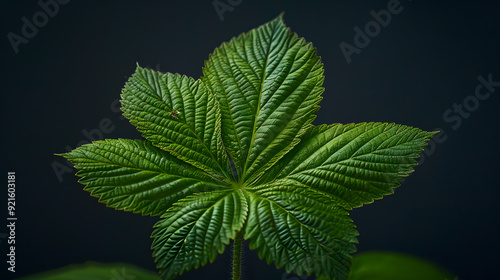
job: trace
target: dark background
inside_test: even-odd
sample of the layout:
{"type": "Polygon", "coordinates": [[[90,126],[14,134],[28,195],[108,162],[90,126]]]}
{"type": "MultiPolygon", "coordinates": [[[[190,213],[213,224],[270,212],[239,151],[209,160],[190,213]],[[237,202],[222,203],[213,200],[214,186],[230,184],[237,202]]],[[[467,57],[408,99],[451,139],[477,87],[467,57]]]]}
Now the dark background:
{"type": "MultiPolygon", "coordinates": [[[[369,11],[385,9],[389,1],[242,1],[220,19],[212,1],[72,1],[59,7],[59,11],[25,44],[20,44],[16,55],[7,35],[11,32],[22,36],[22,16],[30,20],[41,8],[36,1],[2,1],[1,16],[1,40],[2,168],[5,189],[1,190],[1,223],[5,224],[7,184],[6,173],[15,170],[17,177],[17,253],[16,277],[91,260],[103,262],[128,262],[154,271],[149,235],[156,219],[118,211],[106,207],[83,191],[72,171],[56,176],[54,164],[64,166],[64,161],[53,154],[65,152],[87,138],[82,131],[87,131],[95,138],[101,138],[96,130],[103,119],[109,119],[113,129],[101,134],[105,138],[141,138],[139,134],[113,107],[128,76],[133,73],[136,63],[166,72],[182,73],[197,78],[208,55],[224,41],[273,19],[283,11],[286,24],[317,47],[324,63],[326,91],[315,123],[379,121],[407,124],[427,130],[440,129],[443,133],[439,142],[428,149],[416,170],[393,195],[353,211],[352,216],[360,233],[358,251],[385,250],[412,254],[432,261],[456,273],[459,279],[493,279],[497,277],[498,253],[500,247],[497,200],[500,195],[498,180],[498,116],[500,87],[461,119],[461,123],[444,119],[443,113],[466,100],[472,108],[479,74],[500,82],[499,6],[493,1],[400,1],[403,8],[359,54],[353,54],[351,64],[347,62],[339,47],[341,41],[353,45],[354,27],[363,28],[372,18],[369,11]]],[[[245,279],[292,279],[259,259],[254,252],[245,252],[245,279]]],[[[229,279],[230,258],[228,249],[215,263],[185,274],[178,279],[229,279]]],[[[0,238],[1,273],[11,279],[13,274],[5,274],[6,238],[0,238]]],[[[0,234],[8,230],[2,225],[0,234]]]]}

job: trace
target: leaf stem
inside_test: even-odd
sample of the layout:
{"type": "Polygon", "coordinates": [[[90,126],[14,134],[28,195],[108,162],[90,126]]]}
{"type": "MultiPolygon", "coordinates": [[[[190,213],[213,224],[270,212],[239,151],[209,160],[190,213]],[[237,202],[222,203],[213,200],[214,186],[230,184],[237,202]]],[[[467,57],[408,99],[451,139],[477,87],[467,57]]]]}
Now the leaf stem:
{"type": "Polygon", "coordinates": [[[232,276],[232,280],[241,280],[241,274],[242,250],[243,234],[240,230],[236,234],[233,245],[233,265],[232,276]]]}

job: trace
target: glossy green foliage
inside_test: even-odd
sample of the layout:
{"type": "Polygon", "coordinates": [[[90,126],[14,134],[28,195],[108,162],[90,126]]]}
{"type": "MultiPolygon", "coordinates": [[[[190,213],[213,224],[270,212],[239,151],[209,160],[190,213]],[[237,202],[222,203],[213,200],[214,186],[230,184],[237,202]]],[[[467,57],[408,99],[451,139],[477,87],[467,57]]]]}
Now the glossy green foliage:
{"type": "Polygon", "coordinates": [[[201,79],[197,80],[176,74],[165,74],[139,67],[126,84],[122,96],[122,111],[146,140],[105,140],[82,146],[62,156],[74,163],[85,189],[112,208],[163,218],[156,224],[152,237],[154,256],[163,279],[172,279],[186,271],[213,261],[240,231],[248,241],[251,248],[257,250],[260,257],[290,272],[312,274],[338,279],[347,279],[357,233],[347,211],[391,193],[412,170],[420,153],[433,133],[402,125],[383,123],[338,124],[315,126],[311,124],[319,107],[324,81],[322,64],[312,45],[290,31],[280,17],[260,27],[222,44],[206,61],[201,79]]]}

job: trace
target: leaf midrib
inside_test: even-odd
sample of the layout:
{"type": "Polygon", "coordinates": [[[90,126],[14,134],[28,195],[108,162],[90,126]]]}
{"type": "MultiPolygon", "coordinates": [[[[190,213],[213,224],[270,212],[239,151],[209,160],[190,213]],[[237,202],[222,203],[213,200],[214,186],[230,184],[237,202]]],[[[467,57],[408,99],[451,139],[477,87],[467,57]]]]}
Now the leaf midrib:
{"type": "MultiPolygon", "coordinates": [[[[260,111],[261,105],[261,101],[263,90],[263,88],[267,73],[267,68],[270,54],[270,50],[272,45],[276,29],[276,25],[274,25],[272,31],[271,29],[272,35],[266,51],[266,57],[265,61],[263,65],[263,72],[262,77],[260,82],[260,86],[258,94],[257,104],[257,108],[255,113],[254,120],[252,127],[252,136],[249,148],[246,154],[246,158],[242,176],[240,181],[245,182],[246,173],[248,166],[250,157],[250,153],[255,145],[255,141],[257,128],[257,121],[260,111]]],[[[289,35],[287,33],[285,36],[289,35]]]]}
{"type": "MultiPolygon", "coordinates": [[[[336,162],[329,163],[328,165],[334,165],[342,163],[347,161],[354,160],[360,157],[370,155],[381,156],[374,153],[375,152],[379,152],[387,150],[390,150],[402,145],[401,142],[395,145],[387,148],[378,149],[381,145],[387,141],[396,137],[398,133],[395,134],[386,139],[379,144],[374,152],[372,152],[356,155],[362,147],[375,139],[374,137],[361,146],[355,151],[354,151],[350,157],[336,162]]],[[[370,129],[366,130],[346,143],[341,147],[331,156],[314,168],[310,168],[306,169],[296,172],[293,169],[290,173],[283,177],[280,177],[281,170],[275,178],[284,178],[290,176],[299,174],[313,169],[319,167],[325,166],[325,162],[329,160],[333,155],[343,148],[350,144],[355,140],[374,129],[376,127],[371,127],[370,129]]],[[[343,135],[346,131],[344,125],[343,130],[340,134],[328,141],[328,144],[334,141],[343,135]]],[[[388,129],[393,129],[396,127],[385,127],[383,131],[376,136],[380,136],[382,133],[387,132],[388,129]]],[[[313,153],[304,160],[304,162],[308,160],[317,153],[313,153]]],[[[406,157],[401,155],[394,155],[394,157],[406,157]]],[[[404,143],[410,142],[415,140],[415,136],[411,141],[407,141],[404,143]]],[[[398,127],[397,130],[400,131],[401,127],[398,127]]],[[[282,170],[287,166],[284,166],[280,169],[282,170]]],[[[336,134],[339,128],[338,127],[335,133],[336,134]]],[[[382,122],[379,126],[384,124],[382,122]]]]}
{"type": "MultiPolygon", "coordinates": [[[[161,166],[154,162],[148,160],[148,162],[155,165],[159,169],[162,171],[155,170],[151,168],[145,168],[141,169],[136,167],[132,167],[128,165],[118,163],[110,161],[101,155],[99,155],[102,159],[106,159],[105,165],[114,166],[133,170],[141,172],[148,172],[165,175],[178,177],[182,178],[198,180],[198,181],[203,182],[210,184],[219,185],[212,182],[206,181],[206,178],[189,177],[178,175],[174,175],[170,174],[163,170],[161,166]]],[[[84,154],[88,161],[100,164],[104,163],[94,159],[84,152],[84,154]]],[[[211,179],[217,180],[217,183],[229,185],[223,181],[218,180],[210,176],[211,179]]],[[[135,151],[129,150],[129,152],[137,155],[138,156],[143,156],[135,151]]],[[[116,156],[122,156],[112,151],[106,151],[113,154],[116,156]]],[[[127,160],[130,164],[134,164],[133,163],[127,160]]],[[[164,160],[168,161],[167,159],[164,160]]]]}

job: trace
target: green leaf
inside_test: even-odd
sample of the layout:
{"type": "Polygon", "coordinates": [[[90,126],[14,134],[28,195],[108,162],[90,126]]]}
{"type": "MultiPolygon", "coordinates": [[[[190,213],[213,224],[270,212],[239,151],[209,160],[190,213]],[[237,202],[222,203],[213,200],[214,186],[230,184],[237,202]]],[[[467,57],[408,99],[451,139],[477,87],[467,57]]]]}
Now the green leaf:
{"type": "Polygon", "coordinates": [[[205,265],[208,261],[213,262],[218,254],[223,253],[230,240],[235,238],[236,232],[242,229],[248,210],[247,202],[241,190],[219,191],[194,195],[179,201],[161,217],[164,218],[158,222],[152,235],[155,260],[160,273],[164,279],[173,279],[185,271],[205,265]]]}
{"type": "Polygon", "coordinates": [[[211,177],[170,155],[166,152],[154,146],[148,141],[120,139],[108,139],[103,141],[98,141],[84,145],[63,156],[73,163],[78,170],[77,175],[82,178],[78,181],[85,185],[85,189],[93,196],[99,197],[99,201],[118,210],[122,210],[154,216],[163,214],[174,202],[195,192],[210,191],[223,187],[215,182],[211,177]]]}
{"type": "Polygon", "coordinates": [[[299,275],[305,274],[330,275],[346,280],[349,270],[351,253],[355,252],[355,246],[357,233],[347,211],[343,208],[332,204],[330,200],[325,196],[291,180],[281,179],[269,184],[253,188],[249,194],[250,206],[248,221],[245,228],[245,238],[250,240],[250,248],[257,250],[260,258],[265,259],[268,263],[275,262],[277,268],[285,267],[287,272],[294,272],[299,275]]]}
{"type": "Polygon", "coordinates": [[[301,143],[269,171],[266,180],[287,178],[330,197],[333,202],[348,209],[361,206],[385,195],[393,193],[393,188],[400,186],[399,181],[408,176],[417,164],[416,160],[434,132],[428,132],[407,126],[390,123],[360,123],[347,125],[337,124],[328,126],[312,127],[305,133],[301,143]]]}
{"type": "Polygon", "coordinates": [[[398,253],[380,252],[371,252],[358,255],[354,258],[349,280],[430,280],[450,280],[457,279],[454,275],[430,262],[418,258],[413,256],[398,253]]]}
{"type": "Polygon", "coordinates": [[[157,273],[149,271],[127,263],[100,263],[89,261],[83,264],[75,264],[45,272],[35,274],[20,278],[18,280],[84,280],[127,280],[131,279],[136,280],[159,280],[161,279],[157,273]]]}
{"type": "MultiPolygon", "coordinates": [[[[381,252],[369,252],[356,255],[353,259],[349,280],[437,280],[454,280],[458,278],[451,273],[440,267],[425,260],[409,255],[399,253],[381,252]]],[[[319,277],[318,280],[328,280],[331,278],[323,277],[319,277]]]]}
{"type": "Polygon", "coordinates": [[[323,89],[322,84],[324,79],[322,65],[311,43],[307,43],[285,27],[281,17],[278,18],[260,27],[222,44],[210,57],[205,64],[203,80],[216,95],[221,106],[222,122],[222,137],[226,148],[234,162],[242,180],[251,183],[260,176],[299,141],[299,137],[305,127],[314,120],[323,89]]]}
{"type": "Polygon", "coordinates": [[[321,61],[312,45],[290,31],[279,18],[224,43],[211,54],[203,69],[203,78],[197,80],[176,74],[164,74],[139,67],[126,84],[122,96],[122,110],[147,140],[105,140],[82,146],[64,156],[74,163],[85,189],[111,207],[148,215],[162,215],[152,235],[154,256],[163,279],[172,279],[186,271],[213,261],[236,236],[248,239],[251,248],[258,251],[259,256],[291,272],[347,280],[357,232],[347,212],[391,193],[417,164],[416,159],[434,133],[402,125],[387,123],[338,124],[315,126],[311,124],[319,107],[324,77],[321,61]]]}
{"type": "Polygon", "coordinates": [[[222,179],[227,176],[230,167],[221,141],[220,130],[220,115],[218,103],[213,95],[206,91],[202,83],[186,76],[168,73],[164,74],[137,66],[136,72],[129,80],[123,89],[122,100],[122,110],[131,123],[136,126],[143,136],[157,146],[169,152],[173,155],[205,171],[215,178],[222,179]]]}

